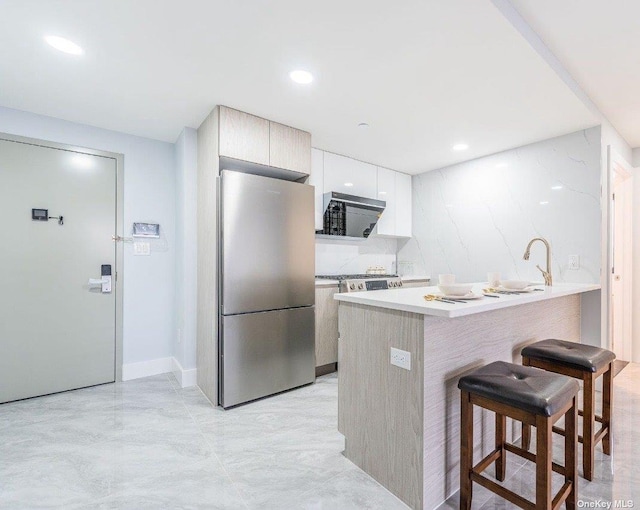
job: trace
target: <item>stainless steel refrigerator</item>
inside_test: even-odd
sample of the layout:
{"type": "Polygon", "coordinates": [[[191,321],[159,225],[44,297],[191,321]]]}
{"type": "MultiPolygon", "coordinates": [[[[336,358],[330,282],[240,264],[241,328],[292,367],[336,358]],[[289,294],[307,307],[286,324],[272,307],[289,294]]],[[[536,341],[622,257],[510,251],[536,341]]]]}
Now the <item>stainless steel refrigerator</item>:
{"type": "Polygon", "coordinates": [[[219,404],[226,408],[313,382],[315,378],[315,343],[314,332],[315,276],[314,187],[305,184],[226,170],[222,170],[220,183],[219,250],[220,275],[219,302],[219,404]]]}

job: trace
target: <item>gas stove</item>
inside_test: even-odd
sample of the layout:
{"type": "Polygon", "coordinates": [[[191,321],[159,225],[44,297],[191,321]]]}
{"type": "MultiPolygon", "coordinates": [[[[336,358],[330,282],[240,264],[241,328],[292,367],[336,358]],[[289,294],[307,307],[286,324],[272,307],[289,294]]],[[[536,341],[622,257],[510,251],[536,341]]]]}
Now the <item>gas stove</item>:
{"type": "Polygon", "coordinates": [[[340,292],[358,292],[398,288],[402,288],[402,282],[399,276],[388,274],[353,274],[349,275],[319,275],[315,278],[322,279],[340,280],[340,292]]]}
{"type": "Polygon", "coordinates": [[[374,277],[370,277],[357,279],[348,279],[341,281],[340,290],[342,292],[358,292],[402,288],[402,282],[399,276],[395,276],[388,277],[380,275],[375,275],[374,277]]]}

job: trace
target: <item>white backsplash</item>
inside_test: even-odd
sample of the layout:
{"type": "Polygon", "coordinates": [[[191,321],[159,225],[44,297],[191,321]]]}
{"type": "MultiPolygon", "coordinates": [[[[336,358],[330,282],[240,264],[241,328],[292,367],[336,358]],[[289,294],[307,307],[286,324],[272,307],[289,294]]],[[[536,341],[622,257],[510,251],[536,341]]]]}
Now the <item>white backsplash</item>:
{"type": "Polygon", "coordinates": [[[397,240],[371,237],[365,240],[356,241],[316,239],[316,274],[320,275],[343,274],[353,274],[364,273],[369,266],[384,266],[389,273],[396,273],[396,262],[397,240]]]}
{"type": "Polygon", "coordinates": [[[412,263],[416,273],[431,274],[433,278],[442,273],[455,273],[459,281],[486,281],[487,272],[500,272],[502,277],[543,281],[535,265],[545,266],[544,245],[537,243],[533,246],[530,261],[524,261],[523,256],[528,240],[538,236],[546,238],[552,246],[552,270],[555,281],[599,283],[601,262],[600,239],[601,228],[600,185],[601,129],[596,127],[422,174],[413,177],[413,239],[398,242],[398,264],[412,263]],[[568,270],[569,255],[580,255],[580,270],[568,270]]]}

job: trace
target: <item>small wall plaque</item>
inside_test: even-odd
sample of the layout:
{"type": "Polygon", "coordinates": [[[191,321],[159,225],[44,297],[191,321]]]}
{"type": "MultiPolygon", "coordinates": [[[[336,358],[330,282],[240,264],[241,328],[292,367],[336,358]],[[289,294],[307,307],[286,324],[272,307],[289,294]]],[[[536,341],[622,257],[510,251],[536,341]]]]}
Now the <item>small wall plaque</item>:
{"type": "Polygon", "coordinates": [[[34,209],[36,208],[32,209],[32,220],[37,221],[48,221],[49,218],[47,209],[34,209]]]}

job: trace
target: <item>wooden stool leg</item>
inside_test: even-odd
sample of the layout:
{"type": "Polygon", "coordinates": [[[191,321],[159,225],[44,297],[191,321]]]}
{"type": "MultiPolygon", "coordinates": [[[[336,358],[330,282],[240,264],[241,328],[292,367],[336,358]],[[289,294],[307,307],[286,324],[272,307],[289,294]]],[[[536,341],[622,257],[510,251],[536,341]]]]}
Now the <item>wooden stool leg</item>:
{"type": "Polygon", "coordinates": [[[607,431],[602,440],[603,450],[606,455],[610,455],[612,442],[611,443],[612,430],[611,423],[613,399],[613,363],[610,363],[608,370],[603,375],[603,409],[602,413],[603,421],[602,426],[607,427],[607,431]]]}
{"type": "Polygon", "coordinates": [[[583,472],[584,478],[590,481],[593,479],[594,463],[594,442],[595,408],[595,389],[594,378],[592,373],[585,372],[583,377],[584,385],[584,391],[583,430],[583,472]]]}
{"type": "MultiPolygon", "coordinates": [[[[530,450],[531,436],[531,426],[523,423],[522,426],[522,430],[521,447],[526,450],[530,450]]],[[[523,366],[530,366],[530,361],[528,357],[523,356],[522,361],[523,366]]]]}
{"type": "Polygon", "coordinates": [[[497,480],[504,481],[506,474],[506,452],[505,448],[506,438],[506,415],[495,414],[496,419],[495,430],[495,445],[496,449],[500,449],[500,456],[495,463],[495,475],[497,480]]]}
{"type": "Polygon", "coordinates": [[[552,470],[552,458],[553,454],[552,447],[552,424],[551,419],[543,416],[536,416],[536,432],[537,436],[536,453],[536,501],[535,508],[538,510],[550,510],[552,507],[552,488],[551,484],[552,470]]]}
{"type": "Polygon", "coordinates": [[[463,391],[461,393],[461,423],[460,436],[461,440],[460,447],[460,510],[470,510],[472,497],[472,487],[471,474],[473,466],[473,405],[470,400],[470,393],[463,391]]]}
{"type": "Polygon", "coordinates": [[[530,449],[531,437],[531,426],[523,423],[522,426],[522,436],[521,445],[523,449],[528,450],[530,449]]]}
{"type": "Polygon", "coordinates": [[[564,464],[565,468],[565,482],[571,482],[572,488],[566,500],[566,510],[574,510],[576,507],[577,483],[577,447],[578,443],[577,424],[578,415],[577,398],[574,397],[572,406],[565,415],[565,460],[564,464]]]}

